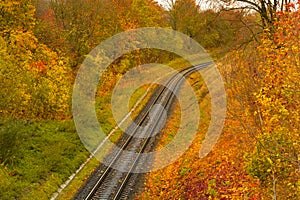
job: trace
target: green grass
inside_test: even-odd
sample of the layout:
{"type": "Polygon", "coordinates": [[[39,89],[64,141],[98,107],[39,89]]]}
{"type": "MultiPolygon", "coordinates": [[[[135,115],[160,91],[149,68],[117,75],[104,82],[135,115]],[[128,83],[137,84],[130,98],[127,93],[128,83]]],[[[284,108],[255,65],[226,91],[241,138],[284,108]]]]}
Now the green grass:
{"type": "MultiPolygon", "coordinates": [[[[93,157],[75,177],[65,189],[58,195],[57,200],[72,199],[80,187],[82,186],[93,171],[99,164],[99,161],[94,158],[93,157]]],[[[97,98],[97,104],[96,108],[98,109],[98,118],[105,133],[108,134],[116,125],[115,121],[114,121],[111,113],[110,106],[105,106],[110,98],[97,98]]],[[[147,90],[147,87],[142,87],[136,90],[130,99],[130,109],[134,107],[141,97],[143,97],[147,90]]],[[[154,88],[151,88],[149,93],[147,93],[143,99],[133,112],[131,116],[133,118],[140,112],[145,104],[149,99],[154,88]]],[[[110,140],[114,143],[118,141],[122,134],[122,130],[118,129],[111,135],[110,140]]],[[[100,157],[102,155],[96,155],[100,157]]]]}
{"type": "Polygon", "coordinates": [[[0,143],[1,147],[0,152],[0,182],[0,200],[11,199],[49,199],[61,184],[84,162],[88,155],[78,136],[74,125],[72,121],[65,121],[59,122],[55,121],[33,122],[29,122],[2,120],[0,127],[0,143]]]}
{"type": "Polygon", "coordinates": [[[63,200],[72,199],[79,189],[85,182],[93,171],[94,171],[97,166],[99,166],[99,162],[96,158],[92,158],[85,166],[77,175],[65,189],[63,190],[62,191],[56,199],[57,200],[63,200]]]}
{"type": "MultiPolygon", "coordinates": [[[[77,170],[82,163],[88,158],[89,154],[78,137],[74,123],[70,120],[66,121],[48,121],[36,122],[32,121],[28,122],[15,120],[3,119],[0,118],[0,186],[0,200],[13,199],[49,199],[57,190],[69,177],[73,173],[77,170]]],[[[96,106],[98,119],[105,133],[109,133],[116,124],[112,116],[110,108],[110,97],[105,95],[104,97],[98,97],[96,101],[96,106]]],[[[58,199],[71,199],[93,170],[99,163],[96,159],[92,159],[77,176],[73,179],[68,187],[64,189],[58,197],[58,199]]],[[[148,86],[143,86],[134,92],[129,102],[128,101],[130,110],[136,103],[146,92],[148,86]]],[[[138,114],[150,97],[154,87],[152,87],[149,92],[135,109],[131,116],[133,118],[138,114]]],[[[191,65],[183,59],[177,59],[166,64],[177,69],[191,65]]],[[[121,135],[121,131],[117,130],[111,137],[111,141],[116,142],[121,135]]]]}
{"type": "Polygon", "coordinates": [[[137,89],[132,95],[129,101],[129,109],[132,109],[140,98],[142,98],[145,93],[146,93],[148,88],[151,85],[145,86],[147,85],[143,86],[137,89]]]}

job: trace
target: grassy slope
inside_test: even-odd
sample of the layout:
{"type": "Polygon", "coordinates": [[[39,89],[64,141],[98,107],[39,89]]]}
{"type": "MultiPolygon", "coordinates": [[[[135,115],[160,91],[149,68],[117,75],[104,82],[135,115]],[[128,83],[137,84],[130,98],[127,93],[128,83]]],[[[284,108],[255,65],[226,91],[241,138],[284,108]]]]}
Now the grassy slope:
{"type": "MultiPolygon", "coordinates": [[[[67,179],[87,158],[89,154],[85,149],[76,133],[75,127],[73,121],[54,121],[32,122],[12,121],[2,119],[0,125],[0,131],[1,157],[10,158],[0,165],[0,181],[1,185],[0,192],[0,199],[49,199],[62,183],[64,183],[67,179]]],[[[63,191],[58,199],[70,199],[84,182],[89,175],[99,163],[97,160],[93,159],[88,164],[71,183],[70,187],[63,191]]],[[[98,106],[104,106],[97,109],[100,122],[107,133],[116,125],[110,113],[110,107],[105,105],[110,101],[109,94],[103,97],[99,97],[98,106]]],[[[130,108],[146,91],[146,87],[142,87],[133,94],[129,103],[130,108]]],[[[179,59],[168,64],[170,66],[181,66],[179,67],[190,66],[187,62],[179,59]]],[[[145,100],[138,106],[136,111],[133,116],[142,108],[149,96],[146,96],[145,100]]],[[[115,141],[120,136],[120,130],[110,138],[115,141]]]]}
{"type": "MultiPolygon", "coordinates": [[[[96,158],[92,158],[90,162],[89,161],[85,167],[84,167],[82,171],[80,171],[67,187],[61,192],[57,198],[57,200],[61,200],[70,199],[75,195],[79,188],[83,185],[90,175],[100,163],[99,162],[96,158]]],[[[129,103],[129,108],[133,108],[134,104],[144,95],[147,90],[145,87],[142,87],[136,91],[132,96],[129,103]]],[[[136,112],[137,114],[143,107],[144,102],[146,102],[150,97],[151,92],[145,96],[145,97],[143,101],[137,106],[135,110],[132,114],[133,115],[132,117],[136,116],[136,112]]],[[[117,141],[120,137],[122,133],[118,128],[115,132],[110,138],[111,141],[117,141]]]]}
{"type": "MultiPolygon", "coordinates": [[[[84,168],[65,189],[61,192],[57,199],[59,200],[70,199],[75,195],[77,191],[85,182],[94,169],[99,165],[99,161],[92,159],[84,168]]],[[[154,88],[150,89],[146,96],[143,95],[147,92],[149,85],[141,87],[133,93],[130,99],[129,104],[129,109],[132,109],[137,101],[144,96],[143,100],[140,103],[135,109],[131,116],[133,118],[141,111],[143,107],[149,98],[154,88]]],[[[105,98],[101,98],[98,105],[106,109],[98,109],[98,115],[103,118],[107,122],[102,124],[106,129],[107,127],[107,132],[113,128],[117,124],[112,120],[112,116],[110,113],[110,107],[105,107],[105,104],[107,104],[109,97],[108,93],[105,98]],[[108,120],[112,123],[107,123],[108,120]]],[[[172,67],[176,67],[180,66],[180,68],[190,65],[184,59],[178,59],[167,64],[172,67]]],[[[111,141],[117,141],[121,134],[121,131],[118,130],[110,137],[111,141]]]]}
{"type": "Polygon", "coordinates": [[[0,131],[1,146],[6,144],[10,145],[1,149],[1,154],[9,158],[6,162],[6,165],[2,164],[0,167],[0,180],[1,184],[0,191],[0,199],[48,199],[67,178],[73,172],[78,168],[88,155],[88,153],[84,148],[79,139],[74,125],[72,121],[67,121],[59,122],[55,121],[33,122],[19,122],[6,120],[1,122],[0,131]]]}
{"type": "MultiPolygon", "coordinates": [[[[91,173],[99,164],[99,163],[96,159],[92,159],[84,168],[74,179],[67,188],[65,188],[57,198],[59,200],[67,199],[71,199],[75,195],[77,191],[85,182],[85,181],[91,173]]],[[[106,96],[101,98],[98,102],[100,109],[98,109],[98,117],[104,118],[102,124],[107,132],[113,128],[116,124],[111,115],[110,107],[105,107],[105,103],[110,102],[109,94],[106,94],[106,96]],[[111,123],[106,123],[109,121],[111,123]]],[[[129,101],[129,109],[133,108],[135,104],[147,91],[148,86],[143,86],[141,87],[133,93],[129,101]]],[[[142,110],[143,107],[149,98],[154,88],[152,88],[143,99],[140,103],[135,109],[131,116],[132,118],[136,117],[137,113],[142,110]]],[[[191,65],[183,59],[177,59],[166,64],[172,67],[176,68],[180,68],[191,65]]],[[[121,134],[121,131],[118,130],[110,137],[111,141],[117,141],[121,134]]]]}

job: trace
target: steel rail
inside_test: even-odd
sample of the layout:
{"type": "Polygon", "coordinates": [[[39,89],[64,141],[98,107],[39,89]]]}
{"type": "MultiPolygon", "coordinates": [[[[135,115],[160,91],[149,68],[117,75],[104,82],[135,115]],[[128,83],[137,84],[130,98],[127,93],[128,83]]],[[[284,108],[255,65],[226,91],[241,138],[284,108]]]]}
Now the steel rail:
{"type": "MultiPolygon", "coordinates": [[[[178,90],[184,77],[188,76],[196,71],[210,66],[213,62],[208,62],[199,65],[187,67],[181,70],[170,78],[167,83],[165,87],[163,87],[158,91],[158,95],[155,98],[152,103],[149,107],[145,112],[137,124],[142,125],[145,121],[151,109],[158,101],[161,97],[167,99],[163,103],[163,107],[166,107],[172,104],[172,101],[175,96],[173,92],[178,90]],[[164,93],[168,93],[163,97],[164,93]]],[[[139,129],[139,126],[136,126],[133,131],[119,150],[116,155],[106,168],[104,172],[102,173],[100,178],[97,181],[84,200],[89,200],[93,198],[95,194],[104,181],[105,179],[112,169],[112,167],[118,160],[122,153],[130,143],[139,129]]],[[[117,191],[112,199],[118,199],[122,193],[133,171],[136,166],[141,155],[145,149],[149,141],[151,135],[155,127],[159,121],[163,113],[161,110],[158,115],[157,119],[154,124],[148,132],[144,142],[141,147],[134,160],[128,172],[127,171],[125,177],[122,181],[121,184],[117,189],[117,191]]]]}

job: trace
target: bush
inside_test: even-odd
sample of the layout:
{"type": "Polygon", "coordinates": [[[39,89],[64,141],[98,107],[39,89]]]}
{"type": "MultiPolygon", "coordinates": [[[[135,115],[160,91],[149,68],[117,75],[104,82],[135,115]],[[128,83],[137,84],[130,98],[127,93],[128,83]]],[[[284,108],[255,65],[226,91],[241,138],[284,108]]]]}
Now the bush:
{"type": "Polygon", "coordinates": [[[300,103],[299,81],[300,73],[300,47],[299,43],[300,37],[299,24],[300,14],[299,10],[290,10],[287,12],[278,13],[279,19],[275,24],[276,30],[274,33],[266,29],[259,43],[250,43],[246,50],[233,52],[224,63],[228,89],[228,96],[230,101],[231,111],[243,126],[242,126],[256,141],[256,147],[251,155],[248,155],[248,172],[252,175],[260,180],[266,198],[278,198],[299,199],[300,192],[299,187],[299,179],[300,175],[299,170],[300,139],[299,135],[300,131],[300,115],[299,117],[300,103]]]}

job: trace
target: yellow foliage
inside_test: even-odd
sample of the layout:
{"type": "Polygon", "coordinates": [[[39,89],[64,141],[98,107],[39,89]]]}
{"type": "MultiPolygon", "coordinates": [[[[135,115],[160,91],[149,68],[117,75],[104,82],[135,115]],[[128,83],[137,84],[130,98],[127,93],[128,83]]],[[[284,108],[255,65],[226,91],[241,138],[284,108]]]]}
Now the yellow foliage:
{"type": "Polygon", "coordinates": [[[26,119],[63,119],[70,116],[70,101],[72,78],[72,74],[68,64],[68,60],[59,56],[37,40],[33,32],[35,22],[33,4],[28,0],[1,2],[0,7],[3,12],[1,24],[3,23],[6,25],[1,26],[0,35],[0,74],[1,88],[0,112],[4,117],[8,117],[26,119]]]}
{"type": "Polygon", "coordinates": [[[299,54],[300,44],[300,32],[299,28],[300,12],[300,11],[282,13],[275,25],[277,29],[275,33],[270,33],[267,29],[259,43],[251,43],[244,51],[236,51],[229,55],[222,61],[222,65],[228,89],[229,105],[232,116],[238,120],[240,124],[252,137],[256,139],[257,146],[253,154],[249,156],[249,160],[248,167],[251,174],[260,179],[262,185],[266,187],[265,193],[266,197],[270,197],[273,193],[277,192],[277,197],[280,198],[298,199],[300,192],[295,186],[300,176],[299,168],[300,164],[298,159],[300,151],[299,147],[300,135],[300,117],[299,113],[300,107],[300,92],[299,88],[300,66],[300,58],[299,54]]]}

